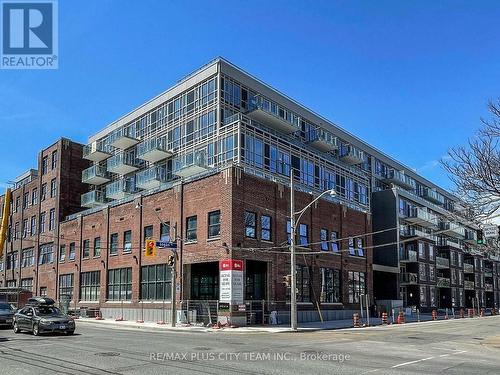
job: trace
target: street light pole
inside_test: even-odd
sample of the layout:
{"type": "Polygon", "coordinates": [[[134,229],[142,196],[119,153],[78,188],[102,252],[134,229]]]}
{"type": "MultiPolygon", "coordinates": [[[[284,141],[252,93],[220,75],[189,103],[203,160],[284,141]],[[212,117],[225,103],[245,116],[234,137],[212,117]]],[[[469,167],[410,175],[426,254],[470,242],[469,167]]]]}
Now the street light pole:
{"type": "Polygon", "coordinates": [[[295,219],[294,196],[294,185],[293,168],[290,171],[290,215],[291,235],[290,242],[291,264],[291,306],[291,329],[295,332],[297,329],[297,299],[296,276],[296,263],[295,244],[296,232],[295,219]]]}

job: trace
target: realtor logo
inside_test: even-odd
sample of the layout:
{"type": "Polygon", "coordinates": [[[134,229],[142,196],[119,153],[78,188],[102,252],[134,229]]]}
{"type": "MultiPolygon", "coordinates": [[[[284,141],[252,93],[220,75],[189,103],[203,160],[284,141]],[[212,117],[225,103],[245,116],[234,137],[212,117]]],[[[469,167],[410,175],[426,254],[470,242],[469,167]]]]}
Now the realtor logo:
{"type": "Polygon", "coordinates": [[[33,0],[29,1],[17,0],[3,0],[1,4],[1,15],[2,25],[0,67],[4,69],[58,69],[57,9],[57,2],[49,0],[33,0]]]}

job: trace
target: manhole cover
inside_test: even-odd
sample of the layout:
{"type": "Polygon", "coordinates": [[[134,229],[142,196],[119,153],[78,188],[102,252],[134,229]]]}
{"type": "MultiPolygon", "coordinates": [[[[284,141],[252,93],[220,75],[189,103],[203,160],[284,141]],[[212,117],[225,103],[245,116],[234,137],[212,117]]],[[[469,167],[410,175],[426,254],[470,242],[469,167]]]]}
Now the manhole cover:
{"type": "Polygon", "coordinates": [[[193,350],[206,351],[210,350],[213,348],[205,347],[194,347],[193,350]]]}
{"type": "Polygon", "coordinates": [[[120,354],[121,353],[113,352],[102,352],[100,353],[95,353],[96,356],[110,357],[115,356],[119,356],[120,354]]]}

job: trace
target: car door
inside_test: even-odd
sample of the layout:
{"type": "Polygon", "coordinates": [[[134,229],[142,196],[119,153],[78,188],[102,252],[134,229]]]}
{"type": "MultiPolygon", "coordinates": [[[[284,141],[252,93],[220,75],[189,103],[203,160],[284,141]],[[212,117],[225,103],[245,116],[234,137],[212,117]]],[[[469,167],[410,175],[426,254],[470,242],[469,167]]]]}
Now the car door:
{"type": "Polygon", "coordinates": [[[19,329],[23,329],[24,326],[25,328],[26,322],[26,314],[28,310],[28,308],[23,308],[16,314],[16,318],[17,324],[19,329]]]}
{"type": "Polygon", "coordinates": [[[33,326],[33,322],[35,317],[33,308],[29,307],[26,316],[26,324],[25,329],[31,330],[33,326]]]}

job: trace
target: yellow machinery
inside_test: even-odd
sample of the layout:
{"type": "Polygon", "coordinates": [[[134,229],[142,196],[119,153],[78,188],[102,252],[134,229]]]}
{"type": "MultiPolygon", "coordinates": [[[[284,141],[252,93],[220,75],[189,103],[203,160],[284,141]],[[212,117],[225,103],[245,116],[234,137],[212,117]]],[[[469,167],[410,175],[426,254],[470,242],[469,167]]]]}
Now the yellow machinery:
{"type": "Polygon", "coordinates": [[[4,200],[3,210],[2,214],[0,230],[0,258],[3,254],[3,250],[8,228],[10,212],[11,191],[12,190],[8,188],[5,195],[4,200]]]}

